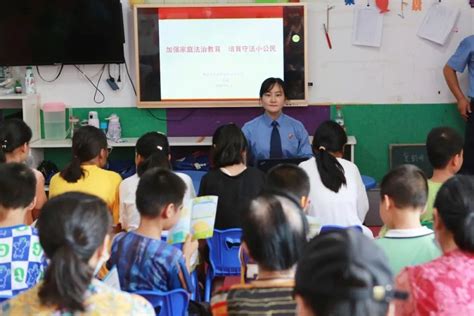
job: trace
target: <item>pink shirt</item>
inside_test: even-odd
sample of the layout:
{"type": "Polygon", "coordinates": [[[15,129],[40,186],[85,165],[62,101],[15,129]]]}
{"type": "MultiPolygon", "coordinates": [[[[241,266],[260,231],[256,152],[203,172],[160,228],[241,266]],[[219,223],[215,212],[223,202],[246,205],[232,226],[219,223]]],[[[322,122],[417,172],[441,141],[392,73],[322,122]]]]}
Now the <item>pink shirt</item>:
{"type": "Polygon", "coordinates": [[[432,261],[425,264],[405,268],[398,276],[396,281],[398,289],[406,291],[410,294],[409,299],[405,301],[396,301],[396,315],[474,315],[474,254],[459,250],[454,250],[432,261]]]}

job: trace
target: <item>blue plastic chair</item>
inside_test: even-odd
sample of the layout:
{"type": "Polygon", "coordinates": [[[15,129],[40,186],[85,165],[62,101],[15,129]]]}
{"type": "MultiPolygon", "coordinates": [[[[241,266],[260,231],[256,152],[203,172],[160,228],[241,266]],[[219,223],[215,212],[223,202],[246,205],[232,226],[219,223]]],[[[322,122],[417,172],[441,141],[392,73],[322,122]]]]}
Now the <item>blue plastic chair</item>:
{"type": "Polygon", "coordinates": [[[241,242],[242,230],[239,228],[232,228],[234,229],[220,230],[215,229],[214,232],[213,237],[207,240],[207,244],[209,248],[209,265],[206,274],[204,301],[208,302],[210,301],[212,282],[215,277],[234,276],[240,276],[241,270],[241,265],[239,257],[239,253],[241,242]]]}
{"type": "Polygon", "coordinates": [[[375,179],[369,176],[363,175],[361,175],[364,185],[367,191],[368,190],[375,188],[377,185],[377,183],[375,179]]]}
{"type": "Polygon", "coordinates": [[[143,297],[150,302],[155,310],[156,315],[163,316],[181,316],[187,315],[187,311],[189,303],[189,294],[183,289],[176,289],[168,292],[154,291],[140,290],[132,293],[139,295],[143,297]]]}
{"type": "Polygon", "coordinates": [[[335,230],[346,229],[354,229],[360,231],[362,234],[363,230],[362,227],[358,225],[349,226],[331,225],[323,225],[320,230],[320,234],[323,233],[335,230]]]}

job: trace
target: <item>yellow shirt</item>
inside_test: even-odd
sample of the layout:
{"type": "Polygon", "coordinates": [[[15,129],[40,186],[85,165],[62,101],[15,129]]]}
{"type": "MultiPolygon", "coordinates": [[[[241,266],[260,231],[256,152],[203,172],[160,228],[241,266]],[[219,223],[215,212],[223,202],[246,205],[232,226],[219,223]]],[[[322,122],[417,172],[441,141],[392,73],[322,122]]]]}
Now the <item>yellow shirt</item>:
{"type": "MultiPolygon", "coordinates": [[[[93,280],[88,290],[85,295],[84,305],[86,310],[83,312],[77,312],[73,315],[86,315],[90,316],[94,315],[113,315],[117,316],[124,315],[150,316],[155,315],[153,308],[144,298],[111,288],[97,280],[93,280]]],[[[72,315],[72,313],[57,310],[54,306],[45,306],[41,304],[38,293],[41,285],[41,283],[31,289],[16,296],[0,305],[0,314],[16,316],[27,315],[72,315]]]]}
{"type": "Polygon", "coordinates": [[[81,178],[76,182],[70,183],[61,177],[59,173],[53,176],[50,182],[49,191],[49,198],[68,192],[75,191],[94,195],[104,200],[112,212],[113,216],[114,224],[118,224],[119,214],[119,186],[122,180],[119,174],[100,168],[95,165],[84,165],[80,166],[85,170],[85,176],[81,178]]]}

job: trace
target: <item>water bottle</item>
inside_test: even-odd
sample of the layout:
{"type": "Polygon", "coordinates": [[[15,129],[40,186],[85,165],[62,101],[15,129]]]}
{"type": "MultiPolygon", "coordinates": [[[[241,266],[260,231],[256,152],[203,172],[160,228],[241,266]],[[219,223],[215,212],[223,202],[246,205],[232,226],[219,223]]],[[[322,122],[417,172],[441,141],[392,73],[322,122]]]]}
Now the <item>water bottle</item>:
{"type": "Polygon", "coordinates": [[[345,129],[345,124],[343,115],[341,106],[339,105],[336,106],[336,111],[335,122],[339,124],[341,127],[345,129]]]}
{"type": "Polygon", "coordinates": [[[29,66],[26,68],[25,79],[25,90],[26,94],[35,94],[36,92],[36,86],[34,78],[33,71],[31,66],[29,66]]]}
{"type": "Polygon", "coordinates": [[[112,115],[105,120],[109,121],[108,125],[107,134],[107,138],[115,142],[120,142],[121,136],[121,127],[120,123],[119,118],[116,114],[110,114],[112,115]]]}

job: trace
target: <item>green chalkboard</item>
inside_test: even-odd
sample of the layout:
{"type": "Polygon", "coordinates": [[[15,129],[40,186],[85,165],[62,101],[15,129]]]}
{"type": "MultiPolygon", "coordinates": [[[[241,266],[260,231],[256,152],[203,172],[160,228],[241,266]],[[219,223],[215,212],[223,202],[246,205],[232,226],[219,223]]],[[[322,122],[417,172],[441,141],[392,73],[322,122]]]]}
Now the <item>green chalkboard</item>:
{"type": "Polygon", "coordinates": [[[390,169],[400,165],[405,164],[412,164],[418,166],[424,172],[427,177],[431,177],[432,173],[432,168],[428,158],[425,144],[389,144],[390,169]]]}

